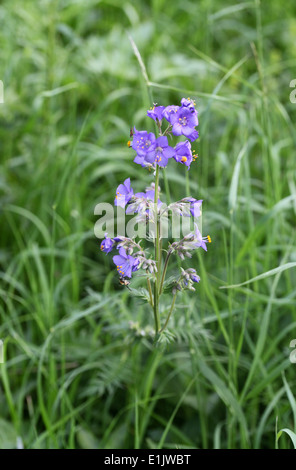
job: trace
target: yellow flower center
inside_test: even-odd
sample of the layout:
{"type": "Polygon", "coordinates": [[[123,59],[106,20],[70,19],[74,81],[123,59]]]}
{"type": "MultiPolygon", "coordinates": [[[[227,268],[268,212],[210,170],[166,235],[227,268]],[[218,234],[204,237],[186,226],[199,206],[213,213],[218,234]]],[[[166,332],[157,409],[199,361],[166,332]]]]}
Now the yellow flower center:
{"type": "Polygon", "coordinates": [[[187,157],[184,156],[181,158],[181,162],[185,163],[187,161],[187,157]]]}

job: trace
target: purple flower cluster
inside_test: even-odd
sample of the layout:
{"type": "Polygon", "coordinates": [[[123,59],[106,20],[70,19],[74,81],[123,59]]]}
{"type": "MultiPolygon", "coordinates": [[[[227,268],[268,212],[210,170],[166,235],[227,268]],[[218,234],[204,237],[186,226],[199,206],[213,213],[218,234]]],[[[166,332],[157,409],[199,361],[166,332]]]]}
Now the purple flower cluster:
{"type": "MultiPolygon", "coordinates": [[[[147,112],[147,116],[154,120],[159,131],[159,136],[145,130],[138,131],[135,127],[131,132],[132,141],[127,144],[137,153],[133,161],[143,167],[155,170],[155,175],[159,175],[157,167],[165,168],[171,159],[186,166],[188,170],[191,164],[196,158],[190,144],[198,138],[198,118],[194,100],[183,98],[180,105],[160,106],[155,105],[147,112]],[[174,146],[170,146],[168,138],[173,135],[179,137],[185,136],[185,140],[179,142],[174,146]],[[166,120],[166,129],[162,131],[162,126],[166,120]]],[[[155,226],[163,215],[170,209],[175,213],[184,216],[196,218],[200,216],[202,200],[197,200],[191,197],[186,197],[167,206],[158,199],[156,208],[154,207],[155,189],[158,196],[160,190],[153,184],[143,192],[135,193],[131,185],[131,181],[128,177],[124,182],[117,187],[114,204],[124,209],[127,214],[135,213],[139,223],[146,223],[150,220],[154,221],[155,226]]],[[[155,276],[155,283],[157,278],[155,274],[159,265],[159,256],[156,260],[146,257],[145,250],[133,239],[120,236],[111,239],[106,232],[105,237],[100,246],[101,251],[107,254],[117,249],[119,253],[113,256],[113,261],[116,266],[120,279],[127,286],[129,282],[124,278],[131,278],[133,273],[141,268],[146,270],[148,276],[155,276]]],[[[168,258],[173,251],[182,259],[191,257],[191,251],[201,247],[207,251],[206,243],[211,242],[210,237],[203,237],[195,224],[195,230],[181,240],[170,245],[167,254],[168,258]]],[[[175,290],[187,289],[194,290],[193,283],[198,283],[200,279],[195,270],[190,268],[182,272],[180,279],[176,282],[175,290]]],[[[152,306],[154,301],[149,299],[152,306]]],[[[158,183],[158,176],[154,179],[158,183]]]]}
{"type": "Polygon", "coordinates": [[[178,162],[186,165],[189,170],[191,162],[196,159],[191,150],[191,142],[195,141],[198,137],[198,131],[195,129],[198,124],[197,112],[195,108],[195,103],[190,99],[183,98],[180,106],[171,105],[166,107],[162,106],[155,106],[147,111],[147,116],[151,118],[161,127],[162,120],[165,119],[168,123],[167,129],[157,139],[153,132],[139,131],[134,127],[132,142],[128,141],[128,145],[134,149],[137,154],[133,161],[138,164],[144,167],[153,168],[157,165],[163,168],[167,166],[169,159],[173,158],[178,162]],[[179,142],[175,147],[170,147],[166,134],[171,133],[176,136],[183,136],[190,140],[179,142]]]}
{"type": "Polygon", "coordinates": [[[131,278],[133,272],[138,270],[140,266],[146,259],[144,253],[141,249],[141,247],[130,239],[122,237],[116,237],[112,239],[106,235],[108,235],[106,232],[104,239],[101,244],[101,250],[107,254],[111,252],[116,246],[119,251],[119,255],[113,256],[113,261],[121,278],[127,277],[131,278]],[[131,256],[132,251],[135,247],[138,249],[137,256],[131,256]]]}
{"type": "MultiPolygon", "coordinates": [[[[145,221],[153,215],[154,209],[155,190],[153,189],[146,188],[146,192],[136,193],[128,205],[126,210],[126,214],[139,213],[138,221],[145,221]]],[[[159,198],[157,205],[158,209],[161,207],[162,203],[159,198]]]]}
{"type": "Polygon", "coordinates": [[[193,232],[188,234],[181,240],[177,242],[172,243],[169,249],[171,253],[175,252],[183,261],[187,257],[188,259],[192,257],[191,251],[195,250],[200,247],[207,251],[207,247],[206,244],[212,242],[211,238],[208,234],[206,237],[202,237],[202,236],[196,224],[195,223],[195,228],[193,232]]]}
{"type": "Polygon", "coordinates": [[[162,212],[162,213],[170,211],[175,214],[187,217],[192,217],[197,218],[201,216],[201,210],[202,200],[197,200],[194,198],[190,197],[186,197],[178,201],[173,203],[166,207],[162,212]]]}
{"type": "MultiPolygon", "coordinates": [[[[119,185],[116,190],[116,194],[114,202],[115,206],[119,206],[125,208],[127,205],[126,214],[129,214],[135,212],[140,212],[147,208],[149,201],[154,202],[155,190],[150,188],[147,188],[145,193],[141,192],[134,194],[134,190],[131,186],[130,178],[127,178],[124,183],[119,185]]],[[[163,203],[158,199],[158,208],[163,203]]]]}
{"type": "Polygon", "coordinates": [[[195,269],[191,268],[185,270],[181,267],[181,275],[179,279],[179,280],[174,283],[173,292],[175,295],[176,291],[181,291],[185,289],[192,290],[194,291],[196,289],[193,287],[193,283],[198,283],[200,282],[200,278],[197,274],[195,269]]]}

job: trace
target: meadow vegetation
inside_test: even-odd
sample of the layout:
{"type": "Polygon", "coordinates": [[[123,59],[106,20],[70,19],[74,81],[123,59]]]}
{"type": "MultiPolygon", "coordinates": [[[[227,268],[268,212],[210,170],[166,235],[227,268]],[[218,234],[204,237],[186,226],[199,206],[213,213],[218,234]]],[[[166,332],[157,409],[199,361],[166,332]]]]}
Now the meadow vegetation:
{"type": "MultiPolygon", "coordinates": [[[[0,199],[1,203],[0,260],[0,337],[4,342],[4,363],[0,365],[0,447],[51,448],[186,448],[296,448],[296,425],[295,378],[296,364],[290,363],[290,342],[296,338],[296,227],[295,130],[296,104],[290,103],[290,81],[296,77],[296,6],[291,2],[188,0],[166,1],[72,0],[2,0],[0,7],[0,77],[4,85],[4,103],[0,105],[0,199]],[[169,165],[166,171],[172,201],[188,195],[203,200],[203,232],[213,238],[206,254],[197,250],[188,267],[194,267],[202,279],[195,291],[179,295],[163,346],[155,349],[149,331],[154,319],[147,304],[120,285],[111,258],[100,252],[100,241],[94,235],[94,206],[100,202],[113,202],[117,185],[130,176],[135,191],[141,191],[153,178],[133,162],[133,152],[127,146],[131,127],[147,129],[146,113],[154,101],[160,105],[179,104],[182,97],[194,98],[199,115],[199,139],[193,144],[198,157],[189,172],[181,165],[169,165]],[[130,37],[136,44],[147,73],[147,78],[133,48],[130,37]]],[[[134,277],[133,288],[143,285],[140,277],[134,277]]],[[[175,259],[169,269],[179,268],[175,259]]],[[[163,305],[162,318],[168,313],[163,305]]]]}

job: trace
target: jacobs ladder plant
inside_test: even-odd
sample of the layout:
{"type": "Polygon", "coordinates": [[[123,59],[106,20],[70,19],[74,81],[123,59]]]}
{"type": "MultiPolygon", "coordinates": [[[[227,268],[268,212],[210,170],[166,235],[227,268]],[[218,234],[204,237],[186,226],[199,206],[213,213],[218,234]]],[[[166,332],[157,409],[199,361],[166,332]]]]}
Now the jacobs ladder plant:
{"type": "Polygon", "coordinates": [[[207,252],[207,243],[212,241],[210,236],[202,237],[198,224],[194,222],[193,229],[182,238],[167,245],[166,250],[163,245],[162,228],[163,221],[167,222],[170,214],[176,214],[183,217],[191,217],[195,222],[201,215],[201,208],[202,200],[198,200],[192,197],[185,197],[181,200],[167,206],[159,198],[160,189],[159,184],[160,174],[171,160],[186,166],[188,170],[197,157],[191,147],[191,143],[197,139],[198,114],[193,100],[183,98],[180,106],[155,106],[147,111],[147,116],[154,120],[158,131],[158,136],[145,130],[138,131],[135,127],[131,132],[132,140],[127,143],[136,153],[134,162],[153,172],[155,182],[142,193],[134,193],[129,177],[117,188],[114,204],[126,209],[126,214],[137,214],[137,222],[146,224],[149,228],[149,238],[154,244],[154,255],[141,247],[142,240],[138,242],[132,237],[119,236],[111,238],[105,233],[105,238],[101,243],[101,250],[107,254],[117,248],[118,253],[112,257],[118,272],[120,284],[128,287],[134,272],[143,269],[147,280],[148,294],[147,298],[153,310],[156,341],[166,328],[173,311],[178,292],[185,290],[195,290],[194,284],[199,283],[200,278],[194,268],[184,269],[180,266],[180,273],[169,284],[172,294],[172,303],[163,324],[160,315],[160,298],[163,293],[169,260],[174,253],[182,260],[192,257],[192,251],[201,247],[207,252]],[[177,136],[184,136],[186,140],[179,142],[173,147],[169,144],[168,137],[177,136]],[[163,253],[165,258],[163,263],[163,253]]]}

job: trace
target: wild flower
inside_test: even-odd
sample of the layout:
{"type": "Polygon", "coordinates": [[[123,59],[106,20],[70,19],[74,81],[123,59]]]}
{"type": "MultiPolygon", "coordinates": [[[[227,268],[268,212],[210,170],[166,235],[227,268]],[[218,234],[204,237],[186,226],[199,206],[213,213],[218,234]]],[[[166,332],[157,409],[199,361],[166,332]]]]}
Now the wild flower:
{"type": "Polygon", "coordinates": [[[117,270],[121,278],[122,277],[126,277],[131,278],[132,274],[132,272],[136,271],[140,262],[139,259],[128,254],[127,253],[123,247],[119,248],[119,255],[117,255],[113,256],[113,261],[117,267],[117,270]]]}
{"type": "Polygon", "coordinates": [[[116,206],[120,206],[124,208],[128,202],[129,202],[133,195],[133,190],[130,183],[130,178],[129,178],[124,181],[124,183],[119,185],[116,191],[116,194],[114,203],[116,206]]]}
{"type": "Polygon", "coordinates": [[[100,247],[101,251],[105,252],[107,254],[111,252],[113,248],[114,244],[114,242],[111,238],[107,237],[107,233],[105,234],[105,238],[102,242],[100,247]]]}
{"type": "Polygon", "coordinates": [[[159,337],[167,326],[175,305],[176,296],[181,290],[195,290],[194,286],[200,282],[200,278],[194,268],[180,269],[181,273],[169,284],[173,297],[169,313],[165,321],[161,320],[159,307],[160,297],[165,287],[165,279],[170,258],[174,253],[182,260],[192,257],[193,251],[201,247],[207,252],[207,243],[212,242],[209,236],[203,237],[197,225],[196,221],[201,215],[202,200],[187,196],[180,200],[167,205],[159,199],[160,188],[159,183],[160,176],[170,162],[174,160],[186,166],[188,171],[197,157],[190,144],[198,138],[198,119],[194,101],[189,98],[182,98],[180,106],[176,105],[162,106],[153,105],[147,112],[147,116],[154,120],[158,136],[151,132],[134,128],[131,132],[132,141],[128,141],[128,146],[137,154],[133,157],[135,163],[153,171],[154,182],[142,192],[135,193],[128,178],[116,188],[115,205],[124,208],[127,214],[136,214],[136,221],[147,226],[152,223],[153,229],[148,238],[154,245],[153,253],[141,247],[141,241],[137,242],[134,237],[117,236],[112,239],[105,234],[105,238],[101,243],[101,250],[107,254],[116,248],[119,253],[113,256],[113,261],[116,266],[121,284],[128,286],[133,275],[136,271],[143,270],[147,282],[149,302],[153,310],[155,326],[155,339],[159,337]],[[194,228],[181,239],[168,244],[165,249],[162,236],[162,224],[169,219],[169,212],[194,220],[194,228]],[[187,140],[178,141],[173,148],[167,137],[182,136],[187,140]]]}

